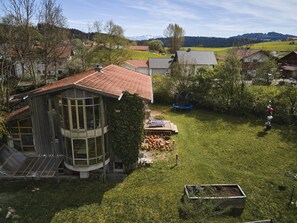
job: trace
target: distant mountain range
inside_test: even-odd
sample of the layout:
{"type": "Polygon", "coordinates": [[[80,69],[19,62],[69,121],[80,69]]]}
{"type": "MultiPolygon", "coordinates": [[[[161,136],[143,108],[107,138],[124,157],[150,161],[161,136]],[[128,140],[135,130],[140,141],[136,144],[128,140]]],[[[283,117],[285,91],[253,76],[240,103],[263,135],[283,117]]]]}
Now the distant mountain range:
{"type": "MultiPolygon", "coordinates": [[[[238,46],[268,41],[283,41],[287,40],[291,38],[297,38],[297,36],[288,34],[284,34],[273,32],[266,33],[250,33],[241,35],[233,36],[228,38],[216,37],[189,36],[185,36],[183,47],[223,47],[238,46]]],[[[169,42],[168,38],[159,36],[144,35],[140,36],[128,37],[129,40],[137,42],[137,45],[144,45],[150,40],[157,39],[163,42],[164,46],[168,46],[169,42]]],[[[72,38],[87,39],[93,40],[95,33],[86,33],[76,29],[69,29],[72,38]]]]}
{"type": "Polygon", "coordinates": [[[137,36],[127,37],[129,40],[138,41],[153,39],[161,38],[163,36],[159,36],[145,35],[140,35],[142,36],[137,36]]]}
{"type": "MultiPolygon", "coordinates": [[[[284,34],[274,32],[270,32],[266,33],[252,33],[235,36],[230,37],[228,38],[216,37],[212,37],[190,36],[185,36],[183,47],[222,47],[239,46],[243,45],[256,43],[268,41],[283,41],[287,40],[291,38],[297,38],[297,36],[292,35],[288,34],[284,34]]],[[[164,46],[168,46],[169,42],[168,38],[163,37],[159,38],[155,38],[162,41],[164,45],[164,46]]],[[[138,45],[144,44],[146,42],[144,41],[138,41],[138,45]]]]}

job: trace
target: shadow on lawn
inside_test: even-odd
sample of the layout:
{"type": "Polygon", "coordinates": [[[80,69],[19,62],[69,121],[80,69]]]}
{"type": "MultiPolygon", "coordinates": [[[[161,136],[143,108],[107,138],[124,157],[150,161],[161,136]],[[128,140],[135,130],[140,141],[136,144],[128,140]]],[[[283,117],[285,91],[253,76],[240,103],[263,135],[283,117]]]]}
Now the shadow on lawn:
{"type": "Polygon", "coordinates": [[[222,113],[210,110],[200,108],[198,109],[193,109],[189,111],[183,111],[173,110],[173,108],[170,112],[177,114],[181,114],[192,118],[196,118],[201,121],[214,123],[214,125],[222,121],[227,123],[239,125],[242,124],[248,124],[251,126],[263,126],[265,121],[265,118],[261,119],[261,118],[250,115],[242,115],[244,116],[230,114],[226,113],[222,113]]]}
{"type": "Polygon", "coordinates": [[[258,137],[263,137],[267,135],[268,134],[267,131],[259,131],[257,134],[258,137]]]}
{"type": "MultiPolygon", "coordinates": [[[[229,122],[231,129],[235,129],[238,127],[235,125],[240,125],[247,124],[252,127],[259,127],[264,128],[264,124],[266,120],[265,117],[262,118],[250,115],[248,116],[237,116],[230,114],[225,113],[221,113],[209,110],[198,108],[200,109],[194,109],[190,111],[179,111],[171,110],[170,112],[175,114],[179,114],[187,117],[194,118],[198,120],[203,122],[207,122],[210,128],[215,129],[219,129],[220,123],[224,122],[228,124],[229,122]]],[[[295,126],[273,124],[273,128],[269,131],[278,131],[284,141],[292,143],[297,146],[297,127],[295,126]]],[[[254,133],[258,137],[264,137],[267,135],[267,131],[262,130],[254,133]]]]}
{"type": "Polygon", "coordinates": [[[46,180],[0,180],[0,189],[1,187],[0,196],[0,208],[2,209],[2,213],[0,216],[0,222],[11,222],[11,219],[5,219],[8,207],[12,207],[16,210],[16,214],[20,216],[20,222],[39,222],[42,218],[42,222],[50,222],[56,213],[65,209],[75,209],[83,205],[96,204],[100,205],[104,195],[104,193],[118,185],[115,183],[104,183],[98,180],[66,179],[62,179],[60,183],[58,183],[53,179],[48,179],[46,180]]]}

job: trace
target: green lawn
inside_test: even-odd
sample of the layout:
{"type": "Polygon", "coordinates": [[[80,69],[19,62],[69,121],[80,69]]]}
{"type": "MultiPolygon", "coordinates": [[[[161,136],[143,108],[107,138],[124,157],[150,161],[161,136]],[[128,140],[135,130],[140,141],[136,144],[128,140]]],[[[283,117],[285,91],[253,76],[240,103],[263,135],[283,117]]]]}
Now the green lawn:
{"type": "Polygon", "coordinates": [[[163,55],[152,52],[142,51],[129,50],[129,59],[140,60],[148,60],[150,58],[170,58],[171,55],[163,55]]]}
{"type": "MultiPolygon", "coordinates": [[[[171,111],[168,107],[156,106],[166,118],[177,124],[180,133],[174,136],[177,147],[173,153],[166,153],[162,159],[153,163],[152,167],[137,169],[122,182],[115,185],[109,184],[104,184],[94,180],[63,180],[58,185],[53,181],[34,181],[12,182],[0,181],[0,222],[11,222],[5,220],[6,210],[8,206],[14,207],[25,222],[39,222],[41,218],[46,222],[184,222],[240,222],[265,219],[273,219],[277,222],[294,222],[297,215],[297,209],[292,207],[288,208],[288,203],[293,186],[296,182],[293,177],[297,172],[297,133],[286,126],[273,126],[272,131],[265,135],[262,133],[264,120],[258,120],[218,114],[202,110],[195,110],[185,113],[171,111]],[[178,210],[183,192],[183,184],[199,184],[202,183],[234,183],[239,184],[247,195],[246,208],[240,217],[230,217],[224,216],[205,219],[206,215],[202,215],[194,219],[184,220],[180,219],[178,210]],[[177,152],[180,158],[178,166],[174,167],[177,152]],[[39,187],[41,191],[31,192],[32,187],[39,187]],[[279,190],[279,186],[285,186],[285,190],[279,190]]],[[[293,199],[297,199],[297,193],[293,199]]]]}

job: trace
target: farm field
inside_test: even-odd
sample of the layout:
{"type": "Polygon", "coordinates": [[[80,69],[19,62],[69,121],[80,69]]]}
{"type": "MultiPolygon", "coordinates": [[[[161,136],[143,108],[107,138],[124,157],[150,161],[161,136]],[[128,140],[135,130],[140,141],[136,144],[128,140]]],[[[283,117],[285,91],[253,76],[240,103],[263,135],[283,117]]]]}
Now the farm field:
{"type": "Polygon", "coordinates": [[[172,55],[163,55],[152,52],[141,51],[129,50],[129,59],[132,60],[132,59],[139,60],[148,60],[150,58],[168,58],[172,55]]]}
{"type": "MultiPolygon", "coordinates": [[[[8,206],[15,208],[20,217],[19,222],[45,222],[221,222],[241,222],[265,219],[272,219],[276,222],[294,222],[297,215],[297,207],[289,204],[293,186],[297,184],[295,178],[297,171],[297,133],[294,129],[287,126],[273,126],[273,130],[266,134],[263,131],[263,119],[237,117],[200,110],[194,110],[185,113],[172,111],[169,106],[156,106],[152,109],[159,111],[164,118],[170,120],[177,125],[180,134],[173,136],[177,146],[173,152],[158,152],[157,157],[151,167],[137,169],[122,182],[115,184],[103,183],[98,180],[68,180],[62,179],[60,183],[53,181],[0,181],[0,222],[12,222],[5,219],[8,206]],[[186,220],[179,217],[180,200],[183,194],[183,185],[188,184],[212,184],[223,183],[239,184],[247,196],[246,205],[241,217],[217,216],[210,217],[207,213],[199,214],[186,220]],[[179,154],[179,164],[175,166],[175,155],[179,154]],[[33,188],[39,188],[39,191],[32,192],[33,188]]],[[[297,201],[297,191],[293,196],[293,200],[297,201]]]]}
{"type": "MultiPolygon", "coordinates": [[[[285,55],[291,51],[297,50],[297,42],[296,44],[292,44],[291,45],[289,41],[278,41],[274,42],[266,42],[254,44],[253,43],[250,47],[253,49],[259,49],[271,51],[277,51],[277,52],[279,56],[280,57],[285,55]]],[[[129,59],[143,60],[147,60],[150,58],[168,58],[172,55],[171,54],[167,54],[163,55],[151,52],[138,51],[130,50],[129,53],[130,54],[129,59]]],[[[181,50],[186,50],[189,48],[191,48],[191,50],[204,51],[214,51],[216,57],[220,57],[226,55],[226,53],[233,47],[220,47],[222,48],[217,47],[182,47],[181,50]]]]}
{"type": "Polygon", "coordinates": [[[297,50],[297,43],[295,44],[290,44],[290,42],[288,41],[281,41],[283,42],[278,41],[276,42],[266,42],[254,44],[250,48],[259,49],[271,51],[283,51],[288,52],[297,50]]]}

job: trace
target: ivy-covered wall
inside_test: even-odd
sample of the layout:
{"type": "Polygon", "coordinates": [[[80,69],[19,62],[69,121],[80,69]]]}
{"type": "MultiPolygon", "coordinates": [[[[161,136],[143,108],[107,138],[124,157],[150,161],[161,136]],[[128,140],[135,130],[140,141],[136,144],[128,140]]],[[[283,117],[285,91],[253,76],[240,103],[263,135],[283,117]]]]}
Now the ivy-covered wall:
{"type": "Polygon", "coordinates": [[[142,99],[136,95],[124,92],[123,96],[120,101],[116,99],[106,99],[107,108],[107,112],[109,131],[109,143],[111,148],[117,157],[122,160],[126,167],[129,167],[137,161],[138,157],[139,148],[143,138],[144,105],[142,99]]]}

